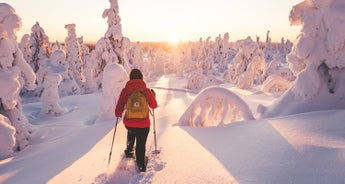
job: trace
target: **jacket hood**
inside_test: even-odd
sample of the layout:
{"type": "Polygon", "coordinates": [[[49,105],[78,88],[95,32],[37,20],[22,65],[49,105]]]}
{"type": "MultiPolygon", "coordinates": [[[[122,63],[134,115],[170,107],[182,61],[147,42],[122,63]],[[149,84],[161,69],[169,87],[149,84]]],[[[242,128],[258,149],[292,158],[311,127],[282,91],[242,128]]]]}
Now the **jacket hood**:
{"type": "Polygon", "coordinates": [[[146,89],[146,83],[141,79],[133,79],[131,80],[130,80],[126,83],[125,88],[129,91],[131,92],[132,91],[136,89],[146,89]]]}

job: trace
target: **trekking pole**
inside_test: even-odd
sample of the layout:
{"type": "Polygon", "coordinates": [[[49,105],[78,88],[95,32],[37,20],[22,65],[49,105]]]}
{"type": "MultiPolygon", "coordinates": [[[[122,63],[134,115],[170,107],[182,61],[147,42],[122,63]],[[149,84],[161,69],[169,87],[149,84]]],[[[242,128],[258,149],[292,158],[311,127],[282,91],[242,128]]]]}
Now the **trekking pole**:
{"type": "Polygon", "coordinates": [[[161,153],[159,152],[161,151],[157,150],[157,144],[156,133],[155,120],[155,116],[154,109],[152,109],[153,113],[152,112],[153,119],[154,133],[154,137],[155,151],[152,153],[157,154],[161,153]]]}
{"type": "Polygon", "coordinates": [[[115,136],[117,126],[118,122],[118,119],[120,118],[117,117],[115,126],[114,131],[112,142],[110,151],[109,155],[108,164],[108,168],[110,163],[112,153],[113,147],[115,136]]]}

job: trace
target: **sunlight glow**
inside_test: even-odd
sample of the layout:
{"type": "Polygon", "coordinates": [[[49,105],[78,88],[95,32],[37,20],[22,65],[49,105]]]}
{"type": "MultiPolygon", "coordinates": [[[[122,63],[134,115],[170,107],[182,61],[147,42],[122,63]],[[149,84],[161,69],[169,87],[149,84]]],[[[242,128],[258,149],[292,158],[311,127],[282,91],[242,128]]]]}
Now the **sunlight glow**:
{"type": "Polygon", "coordinates": [[[169,35],[169,42],[175,45],[179,42],[180,38],[179,39],[179,34],[176,32],[171,32],[169,35]]]}

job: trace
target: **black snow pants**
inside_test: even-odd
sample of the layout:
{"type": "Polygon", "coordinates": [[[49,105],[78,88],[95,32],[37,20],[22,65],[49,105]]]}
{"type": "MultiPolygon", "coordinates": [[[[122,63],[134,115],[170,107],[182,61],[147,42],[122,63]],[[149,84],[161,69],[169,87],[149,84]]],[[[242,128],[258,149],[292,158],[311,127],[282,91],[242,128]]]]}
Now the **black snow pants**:
{"type": "Polygon", "coordinates": [[[139,128],[127,127],[126,125],[127,133],[127,146],[126,151],[129,151],[133,150],[134,144],[136,140],[135,154],[136,156],[136,161],[139,166],[143,166],[144,164],[145,155],[146,149],[146,143],[150,127],[144,128],[139,128]]]}

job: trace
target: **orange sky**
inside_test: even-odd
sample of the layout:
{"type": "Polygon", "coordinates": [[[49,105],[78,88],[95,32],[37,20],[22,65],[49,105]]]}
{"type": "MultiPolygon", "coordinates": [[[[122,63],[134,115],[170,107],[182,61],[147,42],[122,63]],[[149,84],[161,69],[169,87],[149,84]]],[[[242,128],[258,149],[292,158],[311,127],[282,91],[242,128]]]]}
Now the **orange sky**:
{"type": "MultiPolygon", "coordinates": [[[[295,26],[291,27],[288,18],[289,12],[293,6],[302,0],[240,0],[215,0],[211,1],[205,0],[144,0],[118,0],[119,4],[123,35],[127,37],[132,41],[172,41],[176,40],[187,41],[191,40],[196,42],[201,37],[205,39],[209,36],[213,39],[217,36],[229,32],[231,42],[251,36],[254,40],[256,36],[260,36],[261,40],[265,40],[267,30],[270,30],[270,34],[273,41],[279,41],[282,37],[290,39],[292,42],[298,35],[301,28],[295,26]]],[[[96,41],[103,36],[107,28],[107,21],[101,17],[104,10],[110,7],[109,0],[48,0],[32,0],[28,1],[18,0],[3,0],[14,8],[23,21],[22,29],[18,33],[18,40],[24,34],[30,33],[31,27],[38,21],[52,42],[57,40],[62,42],[67,35],[67,31],[63,26],[72,23],[76,23],[77,36],[83,36],[85,41],[96,41]]]]}

